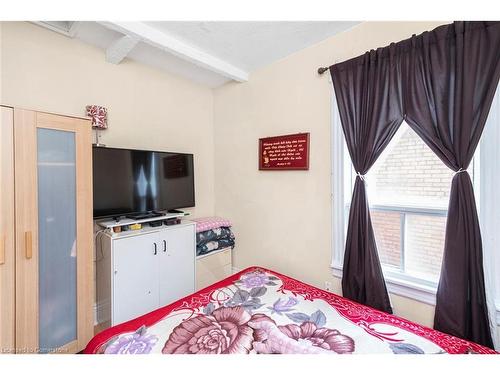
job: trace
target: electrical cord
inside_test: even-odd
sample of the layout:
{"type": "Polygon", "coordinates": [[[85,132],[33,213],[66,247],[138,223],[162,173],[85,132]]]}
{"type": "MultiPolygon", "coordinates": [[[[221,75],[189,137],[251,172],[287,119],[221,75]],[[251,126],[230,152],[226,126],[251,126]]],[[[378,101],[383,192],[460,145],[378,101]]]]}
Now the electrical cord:
{"type": "Polygon", "coordinates": [[[94,245],[96,250],[95,253],[95,257],[94,262],[97,262],[103,259],[104,259],[104,255],[102,247],[102,236],[106,231],[106,229],[103,229],[96,231],[94,235],[94,245]],[[99,249],[100,254],[100,258],[97,257],[98,251],[99,249]]]}

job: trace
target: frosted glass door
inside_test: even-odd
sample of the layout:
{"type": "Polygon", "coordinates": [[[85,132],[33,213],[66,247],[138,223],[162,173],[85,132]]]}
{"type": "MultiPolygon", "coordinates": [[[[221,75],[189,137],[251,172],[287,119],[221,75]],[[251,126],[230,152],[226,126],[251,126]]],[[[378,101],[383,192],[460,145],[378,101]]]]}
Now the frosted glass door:
{"type": "Polygon", "coordinates": [[[37,133],[38,220],[39,246],[39,342],[40,352],[48,352],[71,342],[77,339],[77,268],[76,245],[76,198],[75,133],[68,131],[38,128],[37,133]]]}

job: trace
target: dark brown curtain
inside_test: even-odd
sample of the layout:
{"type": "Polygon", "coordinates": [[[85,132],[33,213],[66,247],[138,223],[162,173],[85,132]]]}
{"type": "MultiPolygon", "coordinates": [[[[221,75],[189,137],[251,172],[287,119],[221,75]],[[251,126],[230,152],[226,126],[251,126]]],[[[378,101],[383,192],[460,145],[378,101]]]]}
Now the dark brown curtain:
{"type": "Polygon", "coordinates": [[[369,212],[363,176],[373,164],[396,132],[404,117],[406,121],[447,166],[457,172],[452,181],[443,262],[437,297],[435,329],[492,347],[485,294],[481,237],[471,179],[466,170],[470,163],[482,133],[500,75],[500,22],[455,22],[395,44],[369,52],[364,55],[330,67],[344,134],[351,158],[358,175],[356,179],[349,218],[342,285],[344,296],[390,313],[391,309],[381,270],[369,212]]]}
{"type": "Polygon", "coordinates": [[[352,162],[357,174],[350,209],[343,268],[342,289],[345,297],[386,312],[392,313],[391,307],[380,263],[367,200],[364,176],[388,144],[403,121],[401,75],[399,56],[396,45],[368,52],[363,56],[334,65],[330,68],[344,134],[352,162]]]}
{"type": "Polygon", "coordinates": [[[500,22],[456,22],[413,37],[402,43],[408,51],[403,64],[404,76],[405,120],[448,167],[457,172],[452,180],[446,229],[445,246],[437,297],[434,328],[493,348],[491,337],[485,293],[481,236],[471,179],[467,171],[484,127],[500,76],[500,22]]]}

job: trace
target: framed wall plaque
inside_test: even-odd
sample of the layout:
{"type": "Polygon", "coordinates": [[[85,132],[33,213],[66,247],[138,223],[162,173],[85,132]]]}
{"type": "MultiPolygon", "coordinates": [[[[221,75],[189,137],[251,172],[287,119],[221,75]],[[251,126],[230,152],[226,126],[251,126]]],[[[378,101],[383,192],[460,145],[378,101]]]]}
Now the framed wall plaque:
{"type": "Polygon", "coordinates": [[[309,133],[293,134],[262,138],[259,139],[259,170],[309,170],[309,133]]]}

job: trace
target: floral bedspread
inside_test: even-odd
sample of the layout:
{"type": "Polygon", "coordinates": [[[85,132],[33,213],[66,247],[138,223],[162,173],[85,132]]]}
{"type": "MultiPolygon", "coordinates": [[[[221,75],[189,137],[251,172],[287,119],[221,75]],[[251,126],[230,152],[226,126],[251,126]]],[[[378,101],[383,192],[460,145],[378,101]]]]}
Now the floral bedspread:
{"type": "Polygon", "coordinates": [[[395,354],[496,353],[489,349],[359,304],[278,273],[259,267],[251,267],[185,298],[136,319],[105,330],[92,339],[85,349],[84,353],[125,354],[147,354],[152,353],[175,354],[246,354],[250,353],[315,354],[338,354],[383,353],[395,354]]]}

